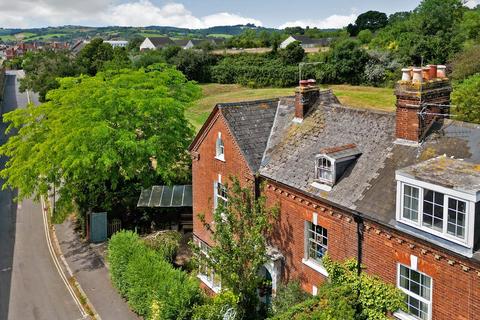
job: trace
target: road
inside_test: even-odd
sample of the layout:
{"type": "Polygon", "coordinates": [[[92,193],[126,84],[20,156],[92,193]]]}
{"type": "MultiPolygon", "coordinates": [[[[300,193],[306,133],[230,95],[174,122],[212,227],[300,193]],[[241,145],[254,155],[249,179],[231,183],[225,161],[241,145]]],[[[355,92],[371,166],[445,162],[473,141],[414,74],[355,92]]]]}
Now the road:
{"type": "MultiPolygon", "coordinates": [[[[65,320],[82,319],[80,311],[66,287],[58,272],[48,249],[43,220],[41,206],[29,200],[24,201],[18,205],[12,201],[16,192],[9,190],[2,190],[0,194],[0,320],[44,320],[60,319],[65,320]]],[[[7,72],[4,101],[1,112],[5,113],[14,109],[23,107],[31,100],[35,103],[39,103],[36,95],[18,92],[17,77],[22,75],[15,72],[7,72]]],[[[3,122],[0,126],[0,144],[5,143],[4,126],[3,122]]],[[[0,167],[3,168],[6,159],[2,158],[0,162],[0,167]]],[[[0,180],[1,186],[4,180],[0,180]]]]}

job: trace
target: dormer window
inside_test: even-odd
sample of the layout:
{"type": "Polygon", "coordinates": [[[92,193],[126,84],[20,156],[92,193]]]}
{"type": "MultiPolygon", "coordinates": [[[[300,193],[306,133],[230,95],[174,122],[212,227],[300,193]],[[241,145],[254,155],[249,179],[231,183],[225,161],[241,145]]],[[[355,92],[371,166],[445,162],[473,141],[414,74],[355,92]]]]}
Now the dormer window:
{"type": "Polygon", "coordinates": [[[217,160],[225,161],[224,150],[224,144],[221,136],[221,132],[219,132],[218,135],[216,142],[216,154],[215,158],[219,159],[217,160]]]}
{"type": "Polygon", "coordinates": [[[324,182],[328,184],[333,184],[334,180],[334,167],[331,160],[330,159],[322,155],[317,157],[316,162],[316,175],[315,175],[317,180],[324,182]]]}
{"type": "Polygon", "coordinates": [[[342,176],[347,169],[361,154],[356,145],[352,144],[342,146],[322,149],[319,154],[316,155],[315,160],[315,181],[312,185],[318,188],[326,191],[330,191],[337,181],[341,179],[342,176]]]}
{"type": "Polygon", "coordinates": [[[479,204],[480,196],[480,174],[476,165],[442,156],[396,171],[397,189],[397,221],[470,249],[474,248],[475,216],[476,208],[480,208],[479,204]]]}

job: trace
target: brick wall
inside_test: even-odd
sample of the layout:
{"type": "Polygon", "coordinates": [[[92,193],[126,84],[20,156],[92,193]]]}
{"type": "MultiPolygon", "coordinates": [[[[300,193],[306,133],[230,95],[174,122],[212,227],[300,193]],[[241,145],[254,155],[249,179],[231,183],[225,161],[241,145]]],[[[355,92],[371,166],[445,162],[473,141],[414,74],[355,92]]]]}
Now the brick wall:
{"type": "Polygon", "coordinates": [[[241,183],[249,183],[253,182],[253,176],[248,167],[221,114],[217,110],[217,113],[210,123],[210,127],[205,130],[203,141],[199,141],[199,145],[194,151],[197,155],[193,157],[192,166],[192,173],[193,179],[192,183],[193,195],[193,226],[194,234],[201,239],[211,245],[211,241],[209,233],[204,227],[197,214],[204,214],[207,222],[213,221],[214,199],[214,181],[218,181],[218,175],[221,174],[223,184],[230,183],[229,177],[234,176],[238,178],[241,183]],[[224,145],[225,161],[215,159],[216,151],[216,142],[218,135],[220,131],[224,145]]]}
{"type": "MultiPolygon", "coordinates": [[[[366,272],[379,276],[382,280],[396,285],[397,264],[401,263],[409,266],[411,254],[418,257],[418,270],[433,278],[433,320],[460,319],[480,319],[480,267],[465,258],[455,257],[446,251],[434,248],[429,244],[377,223],[365,221],[363,247],[363,262],[366,272]]],[[[340,261],[357,256],[357,225],[352,216],[348,213],[315,200],[303,196],[295,191],[269,181],[265,192],[270,205],[276,204],[280,206],[280,213],[271,242],[285,255],[284,280],[300,279],[305,290],[311,293],[314,285],[318,287],[325,278],[320,274],[302,263],[304,255],[304,221],[311,221],[313,212],[317,213],[317,223],[328,230],[328,252],[333,259],[340,261]]]]}

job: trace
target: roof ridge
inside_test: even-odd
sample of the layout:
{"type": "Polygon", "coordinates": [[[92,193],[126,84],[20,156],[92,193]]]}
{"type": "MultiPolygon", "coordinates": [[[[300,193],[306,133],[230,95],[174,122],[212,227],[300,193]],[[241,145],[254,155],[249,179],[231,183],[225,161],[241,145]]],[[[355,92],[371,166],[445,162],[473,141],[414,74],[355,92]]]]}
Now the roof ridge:
{"type": "Polygon", "coordinates": [[[333,109],[338,108],[345,109],[345,110],[358,112],[365,113],[379,114],[380,115],[395,116],[395,111],[386,111],[373,109],[365,108],[337,103],[333,103],[329,104],[322,107],[328,107],[333,109]]]}
{"type": "Polygon", "coordinates": [[[283,97],[277,97],[275,98],[265,99],[251,100],[234,102],[222,103],[218,103],[215,105],[219,108],[231,107],[240,106],[240,105],[245,106],[256,105],[261,103],[274,102],[278,101],[282,98],[285,98],[283,97]]]}

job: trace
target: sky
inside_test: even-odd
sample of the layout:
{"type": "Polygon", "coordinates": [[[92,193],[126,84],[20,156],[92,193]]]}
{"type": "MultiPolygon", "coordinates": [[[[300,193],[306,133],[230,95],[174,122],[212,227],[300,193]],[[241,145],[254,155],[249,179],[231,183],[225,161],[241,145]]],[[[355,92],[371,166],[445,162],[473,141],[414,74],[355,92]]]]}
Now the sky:
{"type": "MultiPolygon", "coordinates": [[[[24,28],[69,25],[98,26],[169,26],[192,28],[206,28],[214,26],[252,23],[258,26],[281,28],[289,26],[306,26],[324,28],[340,28],[354,21],[360,13],[370,10],[376,10],[390,14],[395,12],[412,10],[419,4],[420,0],[305,0],[298,1],[284,0],[173,0],[169,1],[161,0],[0,0],[0,27],[9,28],[24,28]]],[[[480,0],[467,0],[468,7],[480,4],[480,0]]]]}

